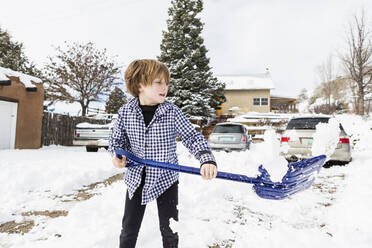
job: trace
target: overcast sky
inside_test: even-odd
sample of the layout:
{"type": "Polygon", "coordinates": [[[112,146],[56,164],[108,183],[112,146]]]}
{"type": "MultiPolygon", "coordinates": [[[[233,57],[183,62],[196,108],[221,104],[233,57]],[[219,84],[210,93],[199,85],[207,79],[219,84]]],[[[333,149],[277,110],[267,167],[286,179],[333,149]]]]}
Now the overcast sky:
{"type": "MultiPolygon", "coordinates": [[[[358,13],[364,7],[368,16],[372,11],[372,0],[204,0],[204,11],[200,16],[205,24],[202,34],[215,75],[262,73],[269,67],[276,89],[275,93],[283,95],[296,96],[302,88],[313,89],[318,81],[315,68],[323,62],[330,54],[342,50],[344,46],[345,29],[353,14],[358,13]]],[[[167,12],[171,0],[66,0],[62,1],[40,0],[0,0],[0,26],[10,32],[14,39],[24,43],[26,55],[41,67],[47,62],[47,57],[54,54],[54,46],[63,45],[63,41],[72,42],[85,42],[92,41],[100,49],[107,48],[109,55],[117,55],[117,61],[124,66],[137,58],[156,58],[160,53],[161,31],[166,29],[167,12]]]]}

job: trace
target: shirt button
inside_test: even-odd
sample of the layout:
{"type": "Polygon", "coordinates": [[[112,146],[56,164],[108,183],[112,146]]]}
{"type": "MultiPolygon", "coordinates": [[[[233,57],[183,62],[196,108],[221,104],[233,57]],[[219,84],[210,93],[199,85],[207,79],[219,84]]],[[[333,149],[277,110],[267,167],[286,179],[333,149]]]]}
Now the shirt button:
{"type": "Polygon", "coordinates": [[[149,131],[147,128],[145,132],[147,135],[149,131]]]}
{"type": "Polygon", "coordinates": [[[145,148],[148,148],[148,144],[145,144],[145,148]]]}

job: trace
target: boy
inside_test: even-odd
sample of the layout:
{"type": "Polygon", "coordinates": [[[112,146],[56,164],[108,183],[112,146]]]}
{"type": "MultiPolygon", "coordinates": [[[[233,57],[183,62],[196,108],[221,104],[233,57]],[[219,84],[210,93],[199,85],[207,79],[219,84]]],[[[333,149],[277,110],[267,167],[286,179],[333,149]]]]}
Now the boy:
{"type": "MultiPolygon", "coordinates": [[[[163,63],[155,60],[135,60],[128,67],[125,73],[126,89],[135,97],[118,110],[118,117],[113,133],[110,138],[109,150],[113,155],[115,149],[123,149],[131,152],[140,158],[176,164],[178,163],[176,152],[176,135],[180,136],[183,143],[188,149],[201,162],[201,174],[204,179],[211,179],[216,177],[217,173],[216,163],[207,142],[201,134],[195,130],[191,123],[187,120],[178,107],[165,100],[167,93],[170,76],[168,69],[163,63]]],[[[146,204],[152,200],[157,199],[160,228],[163,243],[163,247],[170,248],[178,247],[178,234],[173,232],[168,224],[171,217],[178,222],[178,172],[169,171],[160,169],[142,166],[136,166],[127,168],[124,179],[128,188],[120,238],[120,248],[130,248],[135,247],[146,204]]],[[[126,166],[126,158],[119,159],[114,155],[113,162],[115,167],[122,168],[126,166]]]]}

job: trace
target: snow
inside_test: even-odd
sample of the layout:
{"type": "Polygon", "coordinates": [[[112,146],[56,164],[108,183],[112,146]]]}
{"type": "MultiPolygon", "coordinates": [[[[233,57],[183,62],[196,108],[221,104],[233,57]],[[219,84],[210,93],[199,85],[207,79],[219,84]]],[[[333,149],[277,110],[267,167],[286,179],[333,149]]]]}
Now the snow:
{"type": "Polygon", "coordinates": [[[256,161],[261,161],[264,168],[269,172],[271,180],[274,182],[280,182],[283,177],[286,173],[288,169],[288,163],[284,157],[278,156],[281,150],[279,137],[273,129],[269,129],[265,131],[263,136],[264,142],[256,145],[260,151],[256,154],[260,154],[260,158],[256,161]]]}
{"type": "Polygon", "coordinates": [[[228,90],[238,90],[245,89],[243,90],[256,89],[274,89],[274,84],[269,73],[265,73],[261,74],[241,75],[223,75],[217,76],[218,80],[224,82],[226,85],[225,89],[228,90]]]}
{"type": "Polygon", "coordinates": [[[270,122],[287,121],[295,115],[296,114],[286,114],[270,113],[272,112],[267,113],[249,112],[248,113],[234,117],[235,118],[228,118],[227,121],[232,122],[247,122],[245,123],[252,122],[258,122],[261,120],[270,120],[270,122]]]}
{"type": "Polygon", "coordinates": [[[113,127],[114,123],[115,122],[112,122],[108,124],[93,124],[85,122],[83,122],[76,125],[77,128],[102,128],[106,127],[109,128],[113,127]]]}
{"type": "Polygon", "coordinates": [[[9,79],[10,78],[6,77],[6,75],[0,72],[0,81],[8,81],[9,79]]]}
{"type": "Polygon", "coordinates": [[[338,120],[334,118],[330,118],[328,123],[320,123],[316,125],[316,130],[313,136],[312,155],[315,156],[323,155],[323,154],[327,156],[327,160],[329,160],[332,154],[334,154],[335,150],[336,149],[339,142],[340,135],[340,131],[339,126],[340,124],[338,120]]]}
{"type": "Polygon", "coordinates": [[[31,82],[38,83],[42,83],[41,79],[28,75],[24,74],[20,72],[17,72],[7,68],[1,67],[0,68],[0,80],[10,80],[5,76],[11,76],[18,77],[21,83],[23,83],[26,88],[36,88],[36,86],[31,82]]]}
{"type": "MultiPolygon", "coordinates": [[[[306,248],[321,247],[334,247],[343,248],[372,246],[371,216],[372,200],[371,196],[372,184],[370,177],[372,173],[372,131],[366,119],[352,115],[336,116],[354,143],[353,161],[344,167],[336,166],[321,170],[312,187],[283,200],[277,201],[259,198],[252,189],[251,185],[219,179],[205,181],[196,175],[180,174],[179,199],[180,222],[171,221],[172,228],[180,233],[180,248],[224,246],[231,244],[233,248],[258,247],[302,247],[306,248]]],[[[121,179],[109,185],[100,184],[90,191],[95,194],[88,200],[72,201],[72,194],[88,185],[104,180],[123,171],[112,167],[110,155],[103,148],[96,153],[86,153],[84,147],[72,147],[50,146],[35,150],[0,150],[0,224],[9,221],[35,220],[35,226],[25,235],[0,233],[0,247],[30,248],[87,247],[118,247],[118,243],[125,200],[126,187],[121,179]],[[63,210],[68,211],[68,215],[55,218],[43,216],[23,216],[24,211],[63,210]]],[[[219,171],[223,171],[254,176],[260,163],[275,177],[275,165],[282,166],[278,152],[279,146],[276,134],[268,129],[265,133],[265,142],[251,145],[251,150],[244,152],[215,152],[219,171]]],[[[156,202],[150,202],[147,207],[139,235],[137,246],[143,248],[162,247],[157,214],[156,202]]],[[[198,161],[179,143],[177,149],[180,164],[199,167],[198,161]]]]}

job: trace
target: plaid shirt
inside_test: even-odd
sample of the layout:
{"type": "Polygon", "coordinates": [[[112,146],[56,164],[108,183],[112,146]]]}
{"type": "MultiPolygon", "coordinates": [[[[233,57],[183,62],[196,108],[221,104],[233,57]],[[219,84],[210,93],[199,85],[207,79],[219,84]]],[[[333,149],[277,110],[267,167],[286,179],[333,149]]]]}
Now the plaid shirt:
{"type": "MultiPolygon", "coordinates": [[[[182,142],[195,157],[202,163],[209,161],[215,161],[207,142],[200,132],[197,132],[189,120],[185,117],[177,106],[167,101],[159,105],[149,125],[146,128],[142,112],[139,106],[138,98],[134,98],[118,110],[118,118],[114,127],[114,131],[110,137],[109,146],[109,152],[114,153],[114,149],[123,149],[131,152],[138,157],[163,162],[178,164],[176,152],[176,139],[177,135],[181,137],[182,142]]],[[[164,170],[156,168],[142,166],[128,167],[124,179],[128,189],[130,200],[140,184],[142,171],[145,167],[146,172],[146,176],[142,194],[142,204],[144,205],[160,196],[169,187],[178,180],[178,172],[164,170]]]]}

